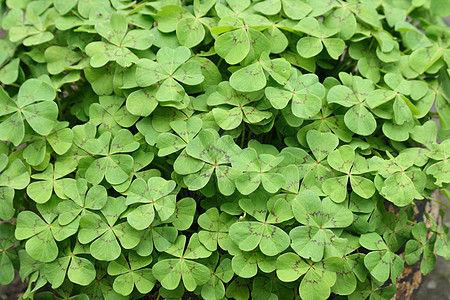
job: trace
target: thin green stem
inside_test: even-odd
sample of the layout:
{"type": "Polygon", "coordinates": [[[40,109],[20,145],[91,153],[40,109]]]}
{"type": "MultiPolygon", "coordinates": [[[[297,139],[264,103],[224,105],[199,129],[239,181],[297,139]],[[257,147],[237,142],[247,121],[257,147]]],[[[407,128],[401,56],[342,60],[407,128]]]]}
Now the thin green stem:
{"type": "Polygon", "coordinates": [[[246,133],[245,128],[245,123],[243,123],[243,126],[241,140],[241,145],[240,145],[242,149],[244,147],[245,137],[245,131],[246,133]]]}
{"type": "Polygon", "coordinates": [[[439,204],[444,207],[450,209],[450,206],[449,206],[442,202],[431,197],[427,196],[425,196],[425,198],[439,204]]]}
{"type": "Polygon", "coordinates": [[[372,48],[375,38],[372,38],[368,48],[369,50],[369,52],[372,48]]]}
{"type": "Polygon", "coordinates": [[[58,94],[56,98],[58,104],[59,110],[59,117],[60,121],[63,120],[63,112],[61,100],[59,99],[58,94]]]}
{"type": "Polygon", "coordinates": [[[416,7],[412,5],[408,10],[406,13],[406,16],[408,16],[416,7]]]}
{"type": "Polygon", "coordinates": [[[170,170],[160,164],[156,164],[156,162],[154,165],[159,168],[166,172],[170,175],[171,174],[170,170]]]}
{"type": "Polygon", "coordinates": [[[223,60],[223,58],[221,57],[218,62],[217,64],[217,68],[219,68],[223,60]]]}

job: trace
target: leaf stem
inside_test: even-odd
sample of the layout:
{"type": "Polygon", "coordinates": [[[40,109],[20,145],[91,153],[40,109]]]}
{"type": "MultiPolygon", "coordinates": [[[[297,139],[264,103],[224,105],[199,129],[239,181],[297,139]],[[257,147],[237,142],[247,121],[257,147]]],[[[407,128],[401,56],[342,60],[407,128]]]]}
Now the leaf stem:
{"type": "Polygon", "coordinates": [[[410,16],[409,15],[416,7],[412,5],[411,6],[406,13],[406,16],[410,16]]]}
{"type": "Polygon", "coordinates": [[[449,206],[442,202],[438,200],[428,196],[425,196],[425,198],[441,205],[442,206],[446,207],[444,208],[450,209],[450,206],[449,206]]]}
{"type": "Polygon", "coordinates": [[[218,70],[223,60],[223,58],[221,57],[218,62],[217,65],[218,70]]]}
{"type": "Polygon", "coordinates": [[[372,38],[368,48],[369,50],[370,51],[371,51],[373,44],[373,43],[375,39],[376,38],[372,38]]]}
{"type": "Polygon", "coordinates": [[[245,137],[245,124],[243,121],[243,126],[241,140],[241,145],[240,145],[242,149],[244,147],[245,137]]]}
{"type": "Polygon", "coordinates": [[[63,117],[63,112],[61,100],[59,98],[57,94],[56,99],[58,104],[59,110],[59,116],[61,122],[64,118],[63,117]]]}
{"type": "Polygon", "coordinates": [[[163,166],[163,165],[155,163],[154,165],[159,168],[168,173],[169,176],[171,174],[170,170],[163,166]]]}

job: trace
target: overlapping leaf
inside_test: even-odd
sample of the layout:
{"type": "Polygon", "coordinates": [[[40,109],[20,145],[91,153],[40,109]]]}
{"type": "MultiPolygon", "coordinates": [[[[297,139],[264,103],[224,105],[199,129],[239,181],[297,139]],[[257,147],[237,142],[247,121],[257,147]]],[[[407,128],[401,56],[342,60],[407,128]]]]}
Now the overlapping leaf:
{"type": "Polygon", "coordinates": [[[17,147],[22,141],[25,134],[25,128],[24,119],[28,123],[35,132],[44,136],[50,133],[57,118],[58,110],[56,103],[52,101],[56,96],[54,89],[45,82],[35,79],[30,79],[22,84],[16,100],[11,99],[1,87],[0,92],[0,115],[8,117],[0,125],[0,139],[13,142],[17,147]]]}
{"type": "Polygon", "coordinates": [[[297,196],[292,202],[292,208],[294,216],[298,222],[305,225],[297,227],[291,230],[289,234],[292,240],[291,247],[301,256],[305,258],[309,258],[314,261],[318,261],[325,257],[340,257],[348,242],[345,238],[339,238],[331,229],[348,227],[353,221],[353,216],[350,210],[342,204],[336,204],[327,197],[322,200],[312,191],[305,191],[297,196]]]}
{"type": "Polygon", "coordinates": [[[351,146],[345,145],[335,150],[328,155],[327,160],[328,164],[334,169],[345,174],[340,176],[327,179],[323,184],[322,188],[330,197],[334,201],[339,203],[345,200],[347,195],[347,187],[349,180],[353,191],[363,198],[367,199],[373,196],[375,192],[375,187],[372,181],[369,179],[360,175],[369,172],[368,164],[364,158],[359,155],[355,155],[355,152],[351,146]]]}
{"type": "Polygon", "coordinates": [[[208,129],[202,131],[187,145],[186,150],[181,152],[174,164],[174,171],[182,175],[188,175],[184,178],[184,182],[190,190],[198,190],[204,187],[210,180],[214,172],[219,191],[225,195],[229,195],[233,193],[235,189],[234,180],[240,171],[230,166],[231,159],[236,157],[241,150],[234,142],[231,136],[224,136],[220,137],[216,131],[208,129]]]}
{"type": "Polygon", "coordinates": [[[92,139],[86,142],[86,149],[90,154],[101,156],[101,157],[92,162],[86,171],[86,179],[93,184],[98,184],[105,178],[110,184],[120,184],[127,180],[131,173],[133,165],[133,160],[132,156],[123,153],[131,152],[135,150],[139,147],[139,143],[134,140],[131,132],[125,129],[121,129],[111,140],[111,132],[104,132],[98,139],[92,139]]]}
{"type": "Polygon", "coordinates": [[[80,229],[78,233],[78,239],[80,243],[85,244],[90,243],[90,253],[95,259],[107,261],[111,261],[117,259],[121,253],[121,246],[126,249],[130,249],[138,245],[141,237],[141,233],[133,228],[126,222],[117,223],[120,216],[126,209],[125,199],[122,197],[115,198],[109,197],[105,205],[101,210],[102,215],[87,214],[82,217],[79,222],[80,229]]]}
{"type": "Polygon", "coordinates": [[[268,201],[262,194],[255,193],[248,199],[241,199],[239,202],[240,207],[248,214],[256,219],[256,221],[245,221],[237,222],[230,226],[229,233],[231,238],[239,247],[242,251],[250,251],[254,249],[258,246],[262,253],[269,256],[277,255],[286,249],[290,243],[288,234],[278,227],[273,225],[291,219],[292,215],[289,205],[283,198],[272,198],[268,201]]]}
{"type": "Polygon", "coordinates": [[[264,90],[267,97],[271,102],[272,106],[277,109],[284,109],[290,100],[292,102],[291,106],[292,112],[296,117],[307,119],[317,114],[322,106],[321,100],[325,94],[325,89],[318,81],[317,75],[309,74],[302,75],[295,69],[291,71],[289,79],[282,89],[273,87],[268,87],[264,90]]]}
{"type": "Polygon", "coordinates": [[[171,194],[176,186],[174,181],[168,181],[160,177],[153,177],[146,181],[140,178],[134,180],[130,187],[126,203],[128,205],[136,203],[144,203],[138,206],[131,212],[127,216],[128,223],[137,230],[142,230],[148,227],[152,222],[155,216],[155,211],[158,212],[159,218],[163,221],[167,220],[175,211],[176,194],[171,194]]]}
{"type": "Polygon", "coordinates": [[[119,14],[112,14],[109,19],[95,24],[95,28],[98,33],[109,42],[93,42],[87,45],[85,50],[87,55],[91,57],[90,64],[93,68],[98,68],[103,66],[110,61],[115,61],[120,65],[124,67],[128,67],[132,64],[137,62],[139,59],[129,48],[140,50],[144,50],[149,48],[152,45],[154,38],[150,31],[146,30],[137,29],[127,32],[128,24],[126,17],[119,14]]]}
{"type": "Polygon", "coordinates": [[[187,47],[181,46],[174,49],[164,47],[159,50],[156,56],[157,62],[147,59],[142,59],[137,63],[136,76],[137,83],[143,87],[159,84],[155,96],[158,101],[165,102],[186,102],[185,98],[188,97],[184,89],[179,82],[188,85],[196,85],[201,83],[205,79],[201,72],[200,65],[193,60],[189,60],[191,56],[190,50],[187,47]]]}
{"type": "Polygon", "coordinates": [[[192,291],[199,285],[201,285],[207,282],[211,273],[209,269],[204,265],[194,260],[195,259],[208,257],[212,254],[200,243],[196,234],[193,234],[186,248],[186,238],[184,235],[180,235],[175,242],[166,252],[177,258],[161,260],[153,266],[153,274],[161,283],[164,288],[172,290],[176,288],[181,280],[188,291],[192,291]]]}
{"type": "Polygon", "coordinates": [[[237,128],[243,121],[250,124],[257,124],[263,120],[268,119],[273,116],[271,112],[259,110],[256,106],[263,95],[261,92],[255,92],[245,93],[239,92],[232,88],[229,82],[223,81],[218,85],[217,90],[210,95],[207,100],[207,104],[216,107],[211,110],[215,121],[223,130],[231,130],[237,128]]]}
{"type": "Polygon", "coordinates": [[[419,263],[422,274],[430,273],[437,261],[436,255],[450,259],[448,229],[440,216],[425,215],[425,223],[415,213],[416,200],[429,199],[432,191],[438,189],[448,196],[450,107],[449,96],[450,34],[441,18],[449,14],[443,0],[383,1],[299,0],[162,0],[141,2],[110,0],[7,0],[0,3],[0,27],[4,36],[0,43],[0,218],[0,284],[9,284],[17,271],[27,286],[21,298],[58,299],[134,299],[146,295],[175,300],[195,295],[203,299],[325,299],[329,298],[370,299],[391,299],[396,294],[395,282],[403,268],[403,260],[410,264],[419,263]]]}

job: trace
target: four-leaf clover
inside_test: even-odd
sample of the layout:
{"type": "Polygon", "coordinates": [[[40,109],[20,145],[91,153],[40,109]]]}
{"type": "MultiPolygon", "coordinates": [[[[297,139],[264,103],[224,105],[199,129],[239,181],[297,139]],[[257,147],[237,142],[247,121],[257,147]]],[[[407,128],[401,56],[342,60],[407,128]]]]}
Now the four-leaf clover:
{"type": "Polygon", "coordinates": [[[340,257],[340,252],[347,247],[347,240],[343,238],[339,238],[331,229],[338,228],[344,228],[353,223],[353,215],[351,211],[342,204],[336,204],[327,197],[322,200],[312,191],[304,191],[292,200],[292,209],[294,216],[298,222],[305,225],[296,227],[291,230],[289,234],[292,240],[291,246],[297,254],[305,258],[309,258],[314,261],[319,261],[324,257],[340,257]]]}
{"type": "Polygon", "coordinates": [[[10,141],[16,146],[21,143],[25,135],[25,129],[24,118],[32,129],[37,133],[44,136],[50,133],[57,118],[58,112],[58,107],[56,103],[52,101],[56,96],[56,92],[51,86],[44,82],[37,79],[29,79],[21,85],[16,100],[11,99],[0,86],[0,116],[7,116],[7,119],[0,123],[0,139],[10,141]]]}
{"type": "Polygon", "coordinates": [[[204,79],[199,64],[193,60],[189,60],[191,56],[190,50],[187,47],[181,46],[175,49],[164,47],[159,50],[156,56],[157,62],[144,58],[139,60],[137,64],[136,75],[137,82],[140,86],[145,87],[157,84],[159,87],[155,96],[158,101],[165,102],[179,102],[184,101],[184,97],[188,97],[184,89],[179,82],[189,85],[196,85],[201,83],[204,79]]]}
{"type": "Polygon", "coordinates": [[[368,164],[364,158],[359,155],[355,155],[355,152],[352,147],[348,145],[344,145],[333,151],[327,156],[327,161],[330,166],[337,171],[344,173],[344,175],[327,179],[322,186],[323,191],[335,202],[343,202],[347,196],[347,185],[349,181],[353,191],[360,196],[366,199],[370,198],[375,192],[375,188],[372,181],[364,177],[358,175],[369,172],[368,164]]]}
{"type": "Polygon", "coordinates": [[[257,221],[242,221],[234,223],[229,230],[230,238],[238,245],[241,250],[246,251],[254,250],[258,246],[262,253],[269,256],[273,256],[278,254],[285,250],[289,245],[290,241],[288,234],[278,227],[273,225],[293,218],[292,213],[289,203],[282,198],[271,198],[268,202],[264,195],[255,192],[250,198],[240,199],[239,204],[242,209],[257,221]]]}
{"type": "Polygon", "coordinates": [[[149,48],[152,45],[154,38],[149,30],[142,30],[138,29],[132,30],[127,33],[128,23],[125,16],[118,14],[112,14],[108,20],[99,21],[95,25],[96,32],[108,41],[108,43],[99,41],[90,43],[86,47],[86,54],[91,57],[90,61],[90,65],[95,68],[98,68],[103,66],[110,61],[115,61],[120,65],[124,67],[128,67],[132,64],[137,62],[139,59],[129,48],[140,50],[144,50],[149,48]]]}
{"type": "Polygon", "coordinates": [[[121,246],[126,249],[134,248],[139,242],[141,237],[141,233],[130,226],[127,222],[117,223],[120,216],[126,209],[125,199],[121,197],[116,198],[108,197],[106,204],[101,210],[101,215],[87,214],[81,217],[79,223],[80,229],[78,233],[78,239],[80,243],[85,244],[90,243],[90,254],[95,258],[99,260],[110,261],[117,259],[121,253],[121,246]],[[120,246],[118,241],[120,241],[120,246]]]}
{"type": "Polygon", "coordinates": [[[133,160],[132,156],[125,154],[120,154],[134,151],[139,147],[139,143],[135,141],[130,131],[122,129],[111,139],[111,132],[104,132],[98,139],[92,139],[86,142],[86,150],[93,155],[103,156],[91,163],[89,167],[86,171],[86,179],[93,184],[98,184],[105,178],[110,184],[120,184],[127,180],[131,173],[133,165],[133,160]]]}
{"type": "Polygon", "coordinates": [[[176,288],[181,280],[188,291],[192,291],[199,285],[206,283],[209,279],[211,272],[208,267],[198,262],[194,261],[194,259],[209,257],[211,254],[199,241],[197,234],[193,234],[190,239],[186,248],[186,237],[180,234],[175,242],[166,252],[176,258],[165,259],[158,262],[152,268],[154,277],[160,281],[162,286],[167,289],[172,290],[176,288]]]}

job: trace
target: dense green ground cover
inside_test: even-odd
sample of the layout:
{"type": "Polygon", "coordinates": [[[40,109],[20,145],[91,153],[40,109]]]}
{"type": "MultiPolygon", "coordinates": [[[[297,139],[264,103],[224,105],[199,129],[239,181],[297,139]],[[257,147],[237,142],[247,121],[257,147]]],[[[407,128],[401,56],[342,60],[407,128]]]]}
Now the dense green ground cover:
{"type": "Polygon", "coordinates": [[[431,200],[431,192],[440,188],[446,196],[450,180],[450,79],[450,31],[441,18],[450,14],[448,0],[262,0],[127,1],[109,0],[0,0],[0,25],[7,33],[0,44],[0,156],[0,285],[11,283],[16,269],[29,284],[23,299],[137,299],[148,293],[170,299],[179,299],[188,292],[204,299],[326,299],[333,296],[352,299],[390,299],[395,293],[395,281],[407,264],[419,263],[424,275],[433,269],[437,255],[450,259],[448,227],[427,217],[427,223],[414,219],[415,202],[431,200]]]}

